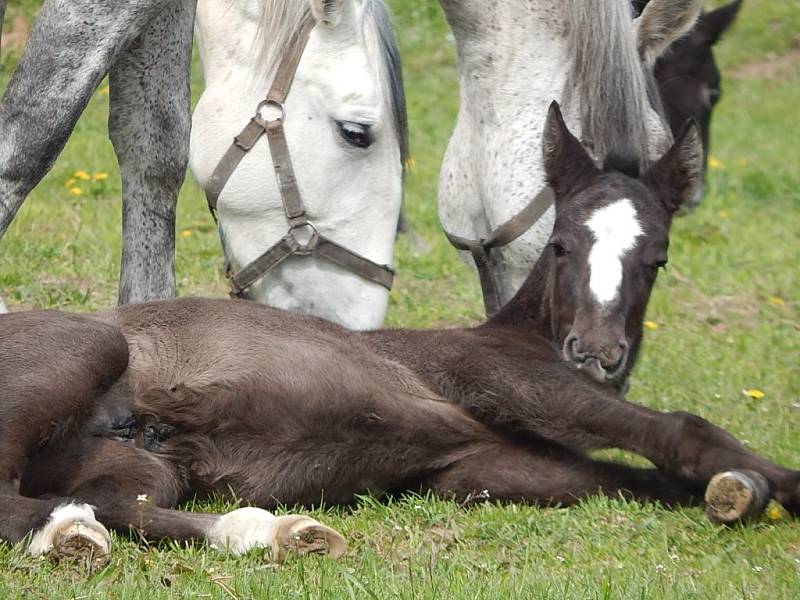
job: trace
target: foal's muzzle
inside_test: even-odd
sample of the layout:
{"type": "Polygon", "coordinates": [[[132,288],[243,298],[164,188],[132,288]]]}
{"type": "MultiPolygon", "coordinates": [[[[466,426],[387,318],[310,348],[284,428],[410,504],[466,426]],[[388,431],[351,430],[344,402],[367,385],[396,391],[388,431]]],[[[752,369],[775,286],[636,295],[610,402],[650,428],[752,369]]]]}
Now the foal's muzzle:
{"type": "Polygon", "coordinates": [[[597,381],[602,383],[614,381],[624,373],[629,351],[629,344],[623,338],[615,343],[595,345],[588,343],[574,332],[570,332],[563,344],[562,352],[565,359],[597,381]]]}

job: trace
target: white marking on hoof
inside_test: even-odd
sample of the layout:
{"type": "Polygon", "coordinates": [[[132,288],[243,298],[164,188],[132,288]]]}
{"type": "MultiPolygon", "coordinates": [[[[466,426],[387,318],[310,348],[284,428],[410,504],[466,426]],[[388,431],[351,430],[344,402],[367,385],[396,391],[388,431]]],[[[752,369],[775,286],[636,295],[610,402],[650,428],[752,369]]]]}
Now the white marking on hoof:
{"type": "Polygon", "coordinates": [[[254,548],[271,547],[276,517],[271,513],[262,509],[251,507],[246,507],[235,510],[220,517],[206,535],[207,539],[212,547],[227,550],[235,554],[243,554],[254,548]]]}
{"type": "Polygon", "coordinates": [[[101,566],[108,562],[110,547],[110,536],[106,528],[94,518],[94,510],[87,504],[67,504],[55,508],[45,525],[34,534],[28,548],[28,553],[34,556],[45,554],[57,561],[66,560],[78,560],[94,567],[101,566]]]}
{"type": "Polygon", "coordinates": [[[271,548],[272,561],[279,563],[292,553],[303,555],[314,553],[338,558],[344,554],[347,546],[343,537],[335,531],[306,516],[298,515],[289,515],[277,517],[262,509],[249,507],[238,509],[222,516],[208,532],[206,536],[211,546],[220,549],[225,549],[236,554],[243,554],[255,548],[271,548]]]}

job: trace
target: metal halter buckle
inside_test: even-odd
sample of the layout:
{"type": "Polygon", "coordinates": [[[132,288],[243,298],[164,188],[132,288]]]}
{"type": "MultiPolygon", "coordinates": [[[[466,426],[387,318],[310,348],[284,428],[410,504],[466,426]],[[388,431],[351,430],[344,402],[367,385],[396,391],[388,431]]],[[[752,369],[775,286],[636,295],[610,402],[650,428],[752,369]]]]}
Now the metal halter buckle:
{"type": "Polygon", "coordinates": [[[285,110],[282,103],[271,99],[261,100],[257,106],[256,112],[255,116],[268,123],[275,121],[284,121],[285,117],[285,110]],[[275,108],[278,112],[277,118],[265,118],[262,114],[262,110],[267,107],[275,108]]]}
{"type": "Polygon", "coordinates": [[[287,236],[288,235],[297,247],[292,254],[303,256],[311,255],[318,244],[320,236],[315,226],[310,222],[305,222],[290,226],[287,236]],[[305,242],[298,239],[296,234],[297,230],[303,229],[308,228],[312,231],[309,239],[305,242]]]}

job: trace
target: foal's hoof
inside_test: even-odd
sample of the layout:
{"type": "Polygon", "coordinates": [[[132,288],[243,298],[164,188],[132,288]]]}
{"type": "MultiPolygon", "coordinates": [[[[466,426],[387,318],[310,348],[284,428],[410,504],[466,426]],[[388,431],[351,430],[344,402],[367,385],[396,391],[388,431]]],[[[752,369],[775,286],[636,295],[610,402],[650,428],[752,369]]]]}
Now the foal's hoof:
{"type": "Polygon", "coordinates": [[[282,563],[288,556],[295,555],[303,556],[310,554],[314,554],[338,558],[344,555],[347,549],[346,541],[339,533],[309,517],[300,515],[288,515],[277,518],[275,536],[272,543],[272,558],[275,563],[282,563]]]}
{"type": "Polygon", "coordinates": [[[110,556],[110,548],[108,532],[103,526],[96,522],[92,524],[77,522],[69,525],[56,533],[52,548],[48,553],[48,557],[58,562],[66,561],[84,564],[92,568],[99,568],[104,566],[108,563],[110,556]]]}
{"type": "Polygon", "coordinates": [[[93,568],[103,567],[108,561],[110,554],[110,536],[106,528],[95,519],[92,508],[84,504],[66,504],[55,509],[43,527],[34,533],[27,551],[34,556],[45,555],[57,562],[65,561],[82,563],[93,568]]]}
{"type": "Polygon", "coordinates": [[[705,493],[706,514],[712,521],[725,524],[732,524],[756,517],[762,513],[770,499],[770,489],[766,478],[758,472],[748,471],[729,471],[717,474],[710,480],[705,493]]]}

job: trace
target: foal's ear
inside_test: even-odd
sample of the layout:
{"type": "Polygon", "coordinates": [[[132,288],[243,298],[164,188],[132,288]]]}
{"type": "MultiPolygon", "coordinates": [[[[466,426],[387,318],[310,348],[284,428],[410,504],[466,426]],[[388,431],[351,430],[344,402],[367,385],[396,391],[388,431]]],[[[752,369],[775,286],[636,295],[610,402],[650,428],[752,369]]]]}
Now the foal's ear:
{"type": "Polygon", "coordinates": [[[657,58],[676,40],[688,32],[693,27],[702,8],[703,0],[651,0],[638,18],[634,20],[634,30],[636,38],[637,49],[641,60],[648,66],[652,66],[657,58]]]}
{"type": "Polygon", "coordinates": [[[557,198],[565,196],[587,177],[598,171],[592,159],[582,145],[570,132],[565,123],[558,103],[554,100],[549,107],[543,133],[543,159],[547,183],[554,191],[557,198]]]}
{"type": "Polygon", "coordinates": [[[337,26],[340,22],[347,6],[353,0],[309,0],[311,11],[317,22],[332,28],[337,26]]]}
{"type": "Polygon", "coordinates": [[[702,184],[703,174],[703,149],[699,126],[694,119],[690,119],[682,128],[671,148],[652,166],[641,179],[652,187],[668,210],[672,213],[676,212],[684,202],[693,196],[698,185],[702,184]]]}
{"type": "Polygon", "coordinates": [[[725,31],[732,25],[742,5],[742,0],[735,0],[735,1],[702,15],[699,20],[695,31],[702,41],[709,46],[714,45],[725,31]]]}

